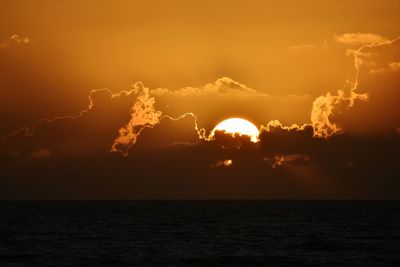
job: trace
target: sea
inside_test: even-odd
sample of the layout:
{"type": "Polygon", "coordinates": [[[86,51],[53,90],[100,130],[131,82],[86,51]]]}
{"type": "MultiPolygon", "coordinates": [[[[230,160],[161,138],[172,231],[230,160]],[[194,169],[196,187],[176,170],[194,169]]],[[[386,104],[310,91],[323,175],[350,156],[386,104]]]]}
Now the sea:
{"type": "Polygon", "coordinates": [[[133,201],[18,201],[0,202],[0,266],[149,266],[245,266],[400,266],[400,201],[391,201],[267,200],[246,201],[242,200],[137,200],[133,201]]]}

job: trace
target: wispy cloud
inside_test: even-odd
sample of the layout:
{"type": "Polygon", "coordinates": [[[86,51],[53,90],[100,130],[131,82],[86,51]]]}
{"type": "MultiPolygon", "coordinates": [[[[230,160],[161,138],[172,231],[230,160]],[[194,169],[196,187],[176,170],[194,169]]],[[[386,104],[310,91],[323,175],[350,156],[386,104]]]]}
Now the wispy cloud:
{"type": "Polygon", "coordinates": [[[371,69],[370,69],[369,73],[373,75],[384,73],[386,70],[385,68],[373,68],[371,69]]]}
{"type": "Polygon", "coordinates": [[[328,47],[328,42],[329,41],[325,40],[324,41],[320,43],[316,43],[298,44],[289,46],[289,50],[292,51],[298,51],[311,49],[315,48],[328,47]]]}
{"type": "Polygon", "coordinates": [[[29,38],[27,37],[21,37],[17,34],[14,34],[7,39],[0,43],[0,50],[3,49],[4,49],[14,44],[27,44],[31,42],[29,38]]]}
{"type": "Polygon", "coordinates": [[[388,41],[388,39],[380,35],[371,33],[362,33],[359,32],[355,33],[347,33],[335,35],[334,39],[335,39],[336,42],[344,44],[349,44],[358,45],[375,43],[379,43],[388,41]]]}
{"type": "Polygon", "coordinates": [[[289,47],[289,50],[295,51],[307,49],[314,48],[317,46],[314,44],[303,44],[301,45],[293,45],[289,47]]]}

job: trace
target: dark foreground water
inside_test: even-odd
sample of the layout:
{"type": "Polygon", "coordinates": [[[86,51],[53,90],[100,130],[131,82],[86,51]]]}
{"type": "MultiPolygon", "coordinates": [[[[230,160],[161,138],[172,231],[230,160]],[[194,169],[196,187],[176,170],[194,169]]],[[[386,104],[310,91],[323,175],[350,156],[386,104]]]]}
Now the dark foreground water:
{"type": "Polygon", "coordinates": [[[238,266],[400,266],[400,202],[346,201],[159,201],[61,202],[0,202],[0,266],[227,266],[231,267],[238,266]]]}

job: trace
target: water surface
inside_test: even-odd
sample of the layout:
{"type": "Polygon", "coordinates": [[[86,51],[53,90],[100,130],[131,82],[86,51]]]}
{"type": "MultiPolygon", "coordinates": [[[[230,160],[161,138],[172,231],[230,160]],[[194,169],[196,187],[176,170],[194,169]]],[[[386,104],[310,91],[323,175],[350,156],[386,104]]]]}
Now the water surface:
{"type": "Polygon", "coordinates": [[[231,266],[400,266],[400,202],[390,201],[43,201],[34,202],[0,202],[0,266],[231,266]]]}

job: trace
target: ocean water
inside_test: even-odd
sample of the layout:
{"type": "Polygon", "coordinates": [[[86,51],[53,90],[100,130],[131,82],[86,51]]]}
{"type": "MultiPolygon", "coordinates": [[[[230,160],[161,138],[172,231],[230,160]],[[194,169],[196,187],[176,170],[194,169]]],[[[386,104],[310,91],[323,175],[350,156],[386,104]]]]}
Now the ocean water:
{"type": "Polygon", "coordinates": [[[0,202],[0,266],[227,266],[231,267],[238,266],[400,266],[400,202],[390,201],[82,201],[39,201],[35,202],[0,202]]]}

